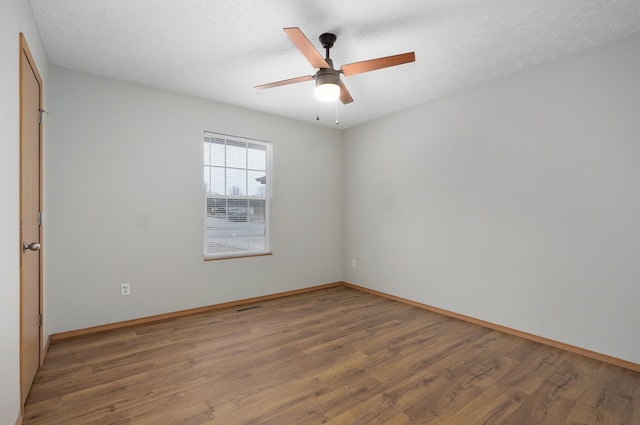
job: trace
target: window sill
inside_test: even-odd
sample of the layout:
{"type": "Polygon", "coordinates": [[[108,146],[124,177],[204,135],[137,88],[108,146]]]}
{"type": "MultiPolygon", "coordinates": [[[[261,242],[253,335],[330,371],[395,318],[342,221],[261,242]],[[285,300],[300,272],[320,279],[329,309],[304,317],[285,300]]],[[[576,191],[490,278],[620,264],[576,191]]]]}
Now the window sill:
{"type": "Polygon", "coordinates": [[[263,253],[252,253],[232,255],[226,256],[209,258],[205,257],[204,260],[205,262],[214,261],[245,258],[257,257],[270,256],[274,254],[271,252],[265,252],[263,253]]]}

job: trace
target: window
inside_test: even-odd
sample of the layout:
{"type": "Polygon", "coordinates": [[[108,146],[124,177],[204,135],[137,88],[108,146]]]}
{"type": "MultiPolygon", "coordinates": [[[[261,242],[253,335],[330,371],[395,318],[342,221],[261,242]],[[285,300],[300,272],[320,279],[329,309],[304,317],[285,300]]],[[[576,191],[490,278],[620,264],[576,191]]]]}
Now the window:
{"type": "Polygon", "coordinates": [[[272,147],[270,143],[231,136],[205,132],[204,137],[204,188],[205,198],[204,255],[205,259],[214,259],[269,254],[271,253],[269,219],[270,221],[271,169],[271,153],[272,147]]]}

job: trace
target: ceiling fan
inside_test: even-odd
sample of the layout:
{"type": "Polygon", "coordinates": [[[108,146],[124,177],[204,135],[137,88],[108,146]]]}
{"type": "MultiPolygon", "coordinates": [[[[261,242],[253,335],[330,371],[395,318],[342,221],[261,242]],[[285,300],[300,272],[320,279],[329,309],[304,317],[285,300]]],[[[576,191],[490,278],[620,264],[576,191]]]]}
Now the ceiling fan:
{"type": "Polygon", "coordinates": [[[344,105],[353,102],[353,98],[340,78],[340,74],[348,76],[412,62],[415,62],[415,53],[411,52],[342,65],[339,70],[334,69],[333,62],[330,58],[330,50],[337,39],[336,35],[329,33],[324,33],[318,38],[326,51],[326,58],[322,56],[299,28],[298,27],[284,28],[285,32],[314,68],[319,68],[316,74],[298,77],[256,86],[255,89],[265,89],[312,80],[316,81],[315,95],[318,100],[325,101],[334,101],[339,98],[344,105]]]}

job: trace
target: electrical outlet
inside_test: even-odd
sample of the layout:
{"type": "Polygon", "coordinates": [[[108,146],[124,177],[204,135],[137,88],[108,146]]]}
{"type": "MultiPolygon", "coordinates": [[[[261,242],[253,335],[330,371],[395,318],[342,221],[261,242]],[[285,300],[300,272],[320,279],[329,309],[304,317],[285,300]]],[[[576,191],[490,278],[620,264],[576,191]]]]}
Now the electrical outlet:
{"type": "Polygon", "coordinates": [[[125,284],[121,284],[121,296],[130,296],[131,293],[130,288],[130,284],[128,283],[123,283],[125,284]]]}
{"type": "Polygon", "coordinates": [[[351,264],[352,268],[356,268],[356,260],[354,260],[356,259],[352,260],[351,264]]]}

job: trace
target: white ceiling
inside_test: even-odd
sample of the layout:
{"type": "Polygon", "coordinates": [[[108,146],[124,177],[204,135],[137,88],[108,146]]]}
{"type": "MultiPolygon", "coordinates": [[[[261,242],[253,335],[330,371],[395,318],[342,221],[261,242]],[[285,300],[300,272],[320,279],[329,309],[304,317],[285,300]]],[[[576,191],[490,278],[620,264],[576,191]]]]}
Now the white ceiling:
{"type": "Polygon", "coordinates": [[[335,128],[336,105],[317,102],[313,96],[314,82],[307,82],[264,90],[254,90],[255,85],[306,75],[313,75],[315,71],[281,29],[287,27],[298,26],[323,55],[318,36],[324,32],[333,32],[339,37],[330,54],[337,68],[343,64],[411,51],[416,52],[416,62],[343,78],[355,101],[347,105],[338,104],[339,128],[345,128],[514,72],[640,31],[640,0],[258,0],[30,0],[51,64],[195,96],[335,128]]]}

